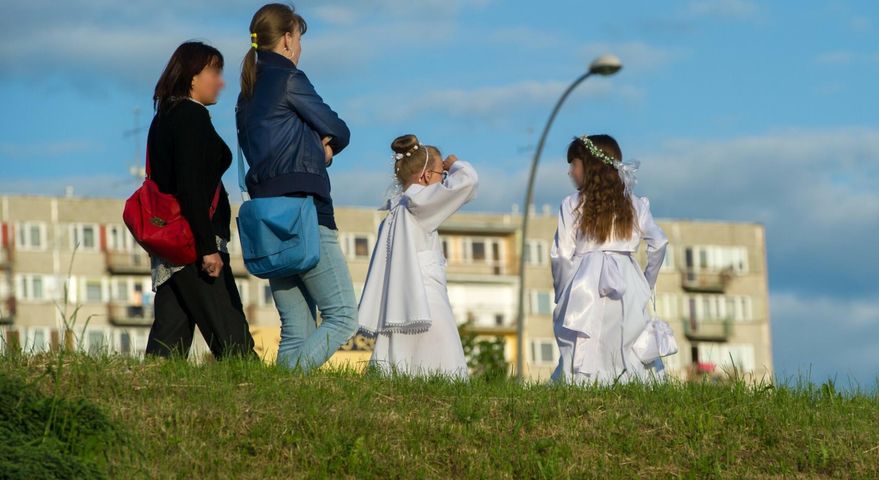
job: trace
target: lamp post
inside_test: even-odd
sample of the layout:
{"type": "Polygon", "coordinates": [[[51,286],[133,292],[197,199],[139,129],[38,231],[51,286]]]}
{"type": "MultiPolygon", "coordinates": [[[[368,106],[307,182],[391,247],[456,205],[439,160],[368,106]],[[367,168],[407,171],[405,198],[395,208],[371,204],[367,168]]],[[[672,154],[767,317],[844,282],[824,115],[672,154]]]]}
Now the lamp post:
{"type": "Polygon", "coordinates": [[[525,250],[527,246],[527,236],[530,206],[533,200],[533,190],[538,164],[546,138],[553,122],[562,105],[572,91],[590,76],[595,75],[609,76],[614,74],[622,68],[622,64],[619,58],[613,55],[602,55],[594,60],[590,65],[588,71],[575,80],[565,91],[556,104],[546,124],[535,151],[530,170],[523,211],[520,245],[518,306],[517,321],[517,358],[516,375],[519,380],[523,380],[524,358],[524,334],[525,312],[524,308],[525,286],[525,250]]]}

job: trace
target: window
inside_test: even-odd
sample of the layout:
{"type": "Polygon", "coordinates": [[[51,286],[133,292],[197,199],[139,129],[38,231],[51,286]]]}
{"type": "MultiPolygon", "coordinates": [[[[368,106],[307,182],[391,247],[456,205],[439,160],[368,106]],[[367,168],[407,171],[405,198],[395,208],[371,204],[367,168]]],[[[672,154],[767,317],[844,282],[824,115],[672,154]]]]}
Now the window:
{"type": "Polygon", "coordinates": [[[533,291],[531,295],[531,313],[535,315],[552,315],[552,297],[550,293],[546,291],[533,291]]]}
{"type": "Polygon", "coordinates": [[[354,254],[356,258],[360,258],[369,257],[370,254],[369,249],[369,241],[367,237],[359,236],[354,237],[354,254]]]}
{"type": "Polygon", "coordinates": [[[118,352],[124,355],[129,355],[131,352],[131,339],[130,334],[126,331],[120,331],[118,338],[118,352]]]}
{"type": "Polygon", "coordinates": [[[40,250],[46,248],[46,225],[41,222],[28,222],[16,224],[17,238],[17,247],[26,250],[40,250]]]}
{"type": "Polygon", "coordinates": [[[478,262],[485,261],[486,257],[485,241],[473,241],[471,244],[471,260],[478,262]]]}
{"type": "Polygon", "coordinates": [[[504,256],[504,244],[502,238],[475,237],[477,238],[463,238],[463,261],[466,263],[477,263],[490,265],[493,275],[503,275],[506,269],[506,266],[503,260],[504,256]]]}
{"type": "MultiPolygon", "coordinates": [[[[147,339],[148,328],[114,328],[112,334],[113,342],[112,346],[108,344],[106,349],[111,349],[115,352],[125,355],[136,357],[143,357],[147,339]]],[[[98,335],[96,334],[93,338],[98,343],[98,335]]]]}
{"type": "Polygon", "coordinates": [[[27,353],[40,353],[49,351],[50,347],[50,336],[48,328],[33,327],[26,330],[25,341],[22,349],[27,353]]]}
{"type": "Polygon", "coordinates": [[[740,321],[752,321],[751,298],[747,296],[700,295],[688,297],[687,308],[688,317],[696,320],[715,321],[727,320],[740,321]]]}
{"type": "Polygon", "coordinates": [[[227,250],[230,255],[241,255],[241,248],[240,241],[237,230],[233,229],[230,233],[230,239],[227,243],[227,250]]]}
{"type": "Polygon", "coordinates": [[[236,278],[235,280],[236,284],[242,304],[242,305],[246,307],[250,304],[250,299],[249,284],[248,280],[244,279],[240,279],[236,278]]]}
{"type": "Polygon", "coordinates": [[[88,279],[84,281],[83,292],[83,297],[85,302],[92,303],[99,303],[104,301],[103,286],[101,279],[88,279]]]}
{"type": "Polygon", "coordinates": [[[531,363],[539,365],[551,365],[557,363],[559,356],[556,343],[553,339],[545,338],[531,340],[531,363]]]}
{"type": "Polygon", "coordinates": [[[102,354],[108,352],[108,347],[107,334],[102,330],[94,329],[90,329],[86,331],[83,341],[83,347],[86,352],[93,355],[102,354]]]}
{"type": "Polygon", "coordinates": [[[342,237],[340,247],[348,259],[369,259],[371,255],[371,245],[374,240],[371,235],[361,234],[346,234],[342,237]]]}
{"type": "Polygon", "coordinates": [[[699,343],[699,361],[713,363],[718,367],[718,371],[733,373],[733,368],[740,372],[750,372],[754,370],[755,366],[755,358],[753,345],[747,344],[733,344],[699,343]]]}
{"type": "Polygon", "coordinates": [[[526,247],[524,252],[525,260],[528,265],[544,265],[547,263],[546,242],[537,240],[528,240],[526,243],[526,247]]]}
{"type": "Polygon", "coordinates": [[[94,251],[98,249],[98,235],[99,230],[97,225],[91,224],[70,224],[70,246],[71,250],[76,249],[91,251],[94,251]]]}
{"type": "Polygon", "coordinates": [[[48,289],[49,277],[41,275],[25,274],[17,277],[17,299],[28,301],[36,301],[49,300],[48,289]]]}
{"type": "Polygon", "coordinates": [[[123,225],[114,224],[114,225],[107,225],[107,246],[108,250],[113,251],[128,252],[134,250],[136,243],[127,228],[123,225]]]}
{"type": "Polygon", "coordinates": [[[447,259],[449,258],[449,239],[445,237],[440,237],[441,245],[442,247],[443,257],[447,259]]]}
{"type": "Polygon", "coordinates": [[[113,301],[121,303],[125,303],[129,301],[130,297],[130,288],[129,279],[125,278],[113,278],[111,285],[111,296],[113,301]]]}
{"type": "Polygon", "coordinates": [[[720,272],[730,270],[737,274],[747,273],[748,269],[748,251],[746,247],[732,246],[692,246],[685,249],[685,265],[688,271],[720,272]]]}
{"type": "Polygon", "coordinates": [[[674,260],[674,248],[669,245],[666,250],[666,253],[661,266],[661,271],[672,271],[675,269],[674,260]]]}
{"type": "Polygon", "coordinates": [[[673,294],[658,294],[656,297],[656,307],[655,312],[662,318],[667,321],[670,321],[678,316],[677,307],[677,296],[673,294]]]}
{"type": "Polygon", "coordinates": [[[262,293],[261,300],[263,306],[268,306],[273,305],[273,297],[271,287],[269,283],[265,283],[262,288],[262,293]]]}
{"type": "Polygon", "coordinates": [[[505,322],[505,316],[502,314],[495,314],[494,317],[495,326],[503,326],[505,322]]]}

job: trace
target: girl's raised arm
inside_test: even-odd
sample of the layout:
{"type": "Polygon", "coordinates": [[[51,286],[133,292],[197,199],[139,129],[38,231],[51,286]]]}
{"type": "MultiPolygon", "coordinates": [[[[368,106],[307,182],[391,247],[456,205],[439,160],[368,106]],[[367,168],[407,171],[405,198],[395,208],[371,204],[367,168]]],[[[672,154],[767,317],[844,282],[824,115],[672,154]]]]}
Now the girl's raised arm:
{"type": "Polygon", "coordinates": [[[409,209],[427,231],[434,231],[447,219],[464,205],[475,197],[478,180],[478,176],[474,168],[467,162],[459,160],[454,162],[449,170],[449,174],[445,182],[433,184],[422,188],[409,195],[409,209]]]}

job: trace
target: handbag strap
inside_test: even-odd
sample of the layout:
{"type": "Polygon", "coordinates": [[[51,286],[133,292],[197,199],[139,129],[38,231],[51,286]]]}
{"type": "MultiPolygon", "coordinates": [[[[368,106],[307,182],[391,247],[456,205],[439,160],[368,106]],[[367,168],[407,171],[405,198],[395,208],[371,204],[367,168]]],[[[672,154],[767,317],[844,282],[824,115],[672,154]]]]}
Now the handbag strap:
{"type": "Polygon", "coordinates": [[[149,153],[149,148],[147,145],[146,152],[145,173],[145,177],[150,180],[151,174],[150,158],[149,153]]]}
{"type": "Polygon", "coordinates": [[[243,157],[243,152],[239,141],[237,141],[237,152],[238,174],[238,182],[241,194],[242,201],[246,201],[250,199],[250,198],[246,184],[246,174],[243,157]]]}

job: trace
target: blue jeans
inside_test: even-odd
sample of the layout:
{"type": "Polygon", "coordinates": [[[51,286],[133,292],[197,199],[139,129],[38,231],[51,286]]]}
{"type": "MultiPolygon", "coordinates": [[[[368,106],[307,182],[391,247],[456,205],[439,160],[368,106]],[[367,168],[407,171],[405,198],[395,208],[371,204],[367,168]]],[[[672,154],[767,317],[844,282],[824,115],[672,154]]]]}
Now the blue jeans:
{"type": "Polygon", "coordinates": [[[273,296],[281,321],[281,337],[277,360],[278,364],[307,371],[321,366],[347,341],[355,334],[358,328],[356,299],[348,266],[339,246],[337,232],[320,225],[320,261],[309,271],[290,277],[269,280],[273,296]],[[315,307],[320,311],[322,322],[317,327],[315,307]]]}

